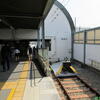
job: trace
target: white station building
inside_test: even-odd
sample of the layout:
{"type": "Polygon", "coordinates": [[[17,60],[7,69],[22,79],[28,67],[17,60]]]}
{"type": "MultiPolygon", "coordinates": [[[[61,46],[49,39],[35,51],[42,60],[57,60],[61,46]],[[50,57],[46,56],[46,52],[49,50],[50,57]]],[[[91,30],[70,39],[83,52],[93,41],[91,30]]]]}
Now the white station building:
{"type": "Polygon", "coordinates": [[[74,25],[72,19],[70,15],[66,9],[62,4],[57,1],[56,1],[52,7],[51,10],[48,15],[45,21],[45,37],[46,39],[50,39],[51,41],[51,48],[50,48],[48,53],[49,55],[49,60],[54,61],[63,60],[67,57],[69,59],[71,58],[72,48],[72,44],[71,46],[72,40],[72,33],[74,30],[74,25]]]}

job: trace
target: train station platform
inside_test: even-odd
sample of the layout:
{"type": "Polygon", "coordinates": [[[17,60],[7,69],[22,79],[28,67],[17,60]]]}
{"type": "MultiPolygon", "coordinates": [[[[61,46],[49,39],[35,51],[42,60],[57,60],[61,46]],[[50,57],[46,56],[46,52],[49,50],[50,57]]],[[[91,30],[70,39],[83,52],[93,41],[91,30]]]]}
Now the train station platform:
{"type": "Polygon", "coordinates": [[[2,72],[1,68],[0,71],[0,100],[48,100],[46,99],[51,100],[60,100],[60,98],[57,91],[53,81],[51,77],[47,77],[42,74],[34,63],[30,67],[30,62],[28,61],[20,61],[22,62],[12,63],[10,70],[5,72],[2,72]]]}

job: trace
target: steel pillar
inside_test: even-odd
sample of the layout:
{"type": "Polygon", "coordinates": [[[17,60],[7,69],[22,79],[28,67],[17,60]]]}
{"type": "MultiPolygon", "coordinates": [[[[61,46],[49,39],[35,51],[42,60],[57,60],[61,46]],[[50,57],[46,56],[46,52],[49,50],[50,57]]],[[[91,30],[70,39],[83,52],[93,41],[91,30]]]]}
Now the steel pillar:
{"type": "Polygon", "coordinates": [[[45,46],[45,30],[44,19],[42,22],[42,47],[44,50],[45,46]]]}
{"type": "Polygon", "coordinates": [[[72,31],[71,35],[72,39],[71,37],[72,41],[71,39],[71,46],[72,44],[71,49],[71,58],[73,61],[74,57],[74,32],[72,31]]]}
{"type": "Polygon", "coordinates": [[[40,47],[40,33],[38,28],[37,33],[37,51],[40,47]]]}
{"type": "Polygon", "coordinates": [[[86,30],[84,33],[84,66],[86,62],[86,30]]]}

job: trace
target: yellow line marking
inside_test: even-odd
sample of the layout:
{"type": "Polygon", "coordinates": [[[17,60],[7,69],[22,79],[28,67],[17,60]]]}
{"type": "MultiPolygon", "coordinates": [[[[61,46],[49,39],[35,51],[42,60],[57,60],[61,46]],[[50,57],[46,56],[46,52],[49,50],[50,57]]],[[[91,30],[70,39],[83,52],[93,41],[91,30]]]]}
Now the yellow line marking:
{"type": "Polygon", "coordinates": [[[60,66],[60,67],[56,73],[56,75],[60,74],[62,70],[63,66],[60,66]]]}
{"type": "Polygon", "coordinates": [[[5,82],[7,83],[1,82],[0,85],[0,89],[2,90],[7,89],[11,89],[16,87],[17,83],[15,82],[5,82]]]}
{"type": "Polygon", "coordinates": [[[17,84],[17,86],[12,99],[10,100],[22,100],[24,94],[26,82],[28,74],[29,64],[30,63],[25,63],[23,68],[23,72],[20,74],[19,80],[17,84]],[[27,70],[27,72],[24,71],[27,70]]]}
{"type": "MultiPolygon", "coordinates": [[[[20,75],[18,80],[14,82],[0,82],[0,88],[1,90],[8,89],[12,89],[8,97],[7,96],[7,100],[22,100],[22,98],[24,94],[26,82],[28,74],[29,68],[29,62],[25,62],[23,66],[23,69],[20,75]]],[[[0,94],[1,94],[1,93],[0,92],[0,94]]]]}
{"type": "Polygon", "coordinates": [[[75,69],[74,67],[70,66],[70,67],[74,73],[78,73],[75,69]]]}
{"type": "Polygon", "coordinates": [[[8,100],[12,100],[13,94],[14,96],[15,89],[12,89],[7,99],[8,100]]]}

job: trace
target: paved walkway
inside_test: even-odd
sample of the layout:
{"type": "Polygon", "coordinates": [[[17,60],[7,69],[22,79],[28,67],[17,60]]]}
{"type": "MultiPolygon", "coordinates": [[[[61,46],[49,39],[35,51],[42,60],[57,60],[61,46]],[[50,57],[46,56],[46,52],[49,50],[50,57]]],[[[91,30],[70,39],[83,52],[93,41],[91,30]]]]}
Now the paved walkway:
{"type": "MultiPolygon", "coordinates": [[[[17,63],[13,63],[9,71],[4,72],[0,72],[0,100],[18,100],[18,99],[19,98],[22,98],[23,97],[25,85],[27,77],[28,71],[28,65],[27,67],[28,63],[29,62],[21,62],[17,63]]],[[[20,99],[19,100],[20,100],[22,99],[20,99]]]]}
{"type": "Polygon", "coordinates": [[[32,87],[31,85],[31,81],[29,80],[27,80],[25,91],[25,93],[23,99],[24,100],[29,100],[27,99],[32,100],[60,100],[60,98],[58,94],[54,84],[51,78],[49,77],[43,77],[45,78],[40,79],[42,78],[37,78],[35,81],[36,82],[34,87],[34,82],[33,80],[32,83],[32,87]]]}
{"type": "Polygon", "coordinates": [[[29,79],[27,79],[25,91],[24,95],[23,100],[28,100],[30,96],[30,100],[60,100],[60,98],[57,91],[55,86],[51,77],[43,77],[43,75],[41,71],[40,72],[38,67],[40,66],[35,66],[34,62],[33,65],[33,66],[31,70],[34,70],[30,73],[29,74],[29,79]],[[35,76],[35,80],[34,78],[35,76]]]}
{"type": "Polygon", "coordinates": [[[30,68],[30,63],[27,61],[23,61],[25,62],[20,62],[15,64],[14,62],[12,65],[12,66],[9,71],[5,72],[0,72],[0,100],[48,100],[46,99],[51,100],[60,100],[60,98],[58,94],[52,79],[51,77],[43,77],[42,73],[38,70],[37,65],[36,67],[34,63],[32,68],[31,66],[30,68]],[[35,78],[35,82],[34,80],[35,78]]]}

